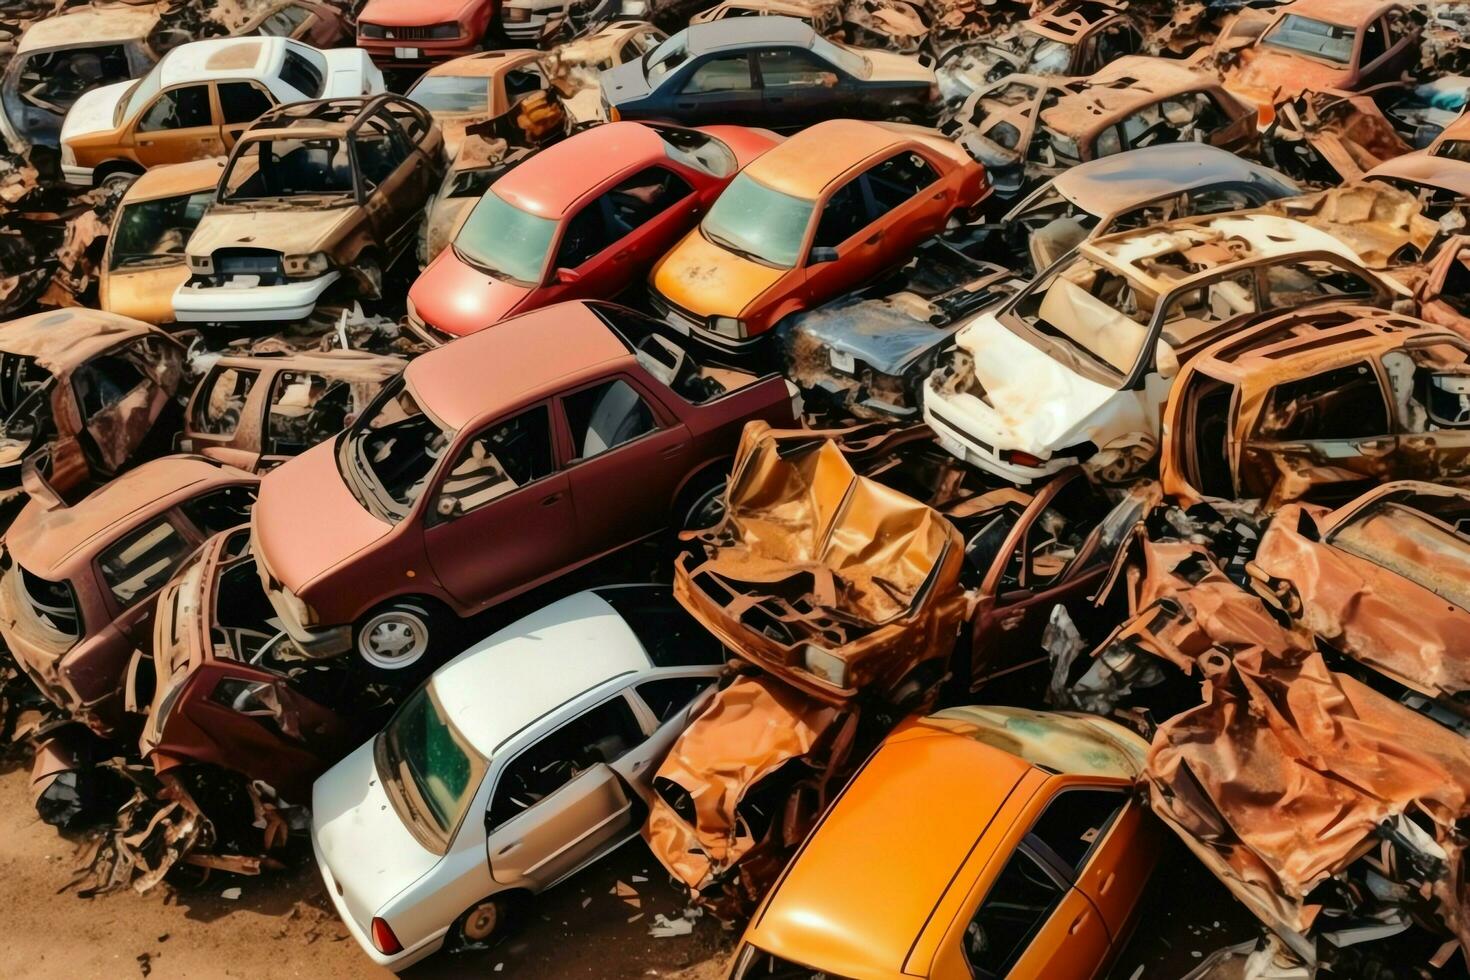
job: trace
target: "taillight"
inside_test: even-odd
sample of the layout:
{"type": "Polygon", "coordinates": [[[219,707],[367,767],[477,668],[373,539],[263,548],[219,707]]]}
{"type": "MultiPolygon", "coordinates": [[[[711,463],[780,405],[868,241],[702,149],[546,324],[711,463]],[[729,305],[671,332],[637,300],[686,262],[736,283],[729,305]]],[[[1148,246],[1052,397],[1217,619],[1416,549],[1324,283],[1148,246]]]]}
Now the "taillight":
{"type": "Polygon", "coordinates": [[[371,935],[374,946],[384,955],[392,955],[402,951],[402,946],[385,920],[380,917],[373,917],[371,924],[371,935]]]}

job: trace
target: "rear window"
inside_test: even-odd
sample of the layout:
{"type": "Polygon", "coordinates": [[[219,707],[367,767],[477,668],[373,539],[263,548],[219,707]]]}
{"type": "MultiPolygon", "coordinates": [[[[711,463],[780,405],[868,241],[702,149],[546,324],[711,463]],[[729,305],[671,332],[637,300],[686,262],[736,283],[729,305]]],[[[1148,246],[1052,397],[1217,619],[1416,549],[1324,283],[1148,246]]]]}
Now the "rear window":
{"type": "Polygon", "coordinates": [[[23,568],[19,568],[21,585],[32,612],[41,625],[64,637],[74,639],[82,635],[82,622],[74,591],[67,581],[52,581],[36,576],[23,568]]]}
{"type": "Polygon", "coordinates": [[[315,52],[300,51],[291,47],[286,53],[279,75],[283,81],[310,98],[318,98],[323,94],[325,77],[325,61],[315,52]]]}
{"type": "Polygon", "coordinates": [[[656,667],[715,665],[725,662],[726,656],[723,648],[674,598],[669,586],[635,586],[595,590],[597,595],[606,601],[628,625],[656,667]]]}

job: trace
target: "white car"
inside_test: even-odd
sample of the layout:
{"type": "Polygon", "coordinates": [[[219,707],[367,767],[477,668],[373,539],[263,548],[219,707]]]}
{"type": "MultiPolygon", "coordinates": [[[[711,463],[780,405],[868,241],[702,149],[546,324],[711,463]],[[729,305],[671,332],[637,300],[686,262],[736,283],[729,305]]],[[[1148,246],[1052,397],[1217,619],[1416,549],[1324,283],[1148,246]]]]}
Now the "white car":
{"type": "Polygon", "coordinates": [[[386,90],[383,77],[364,51],[356,48],[321,50],[295,40],[278,37],[215,38],[183,44],[166,54],[142,79],[99,87],[83,94],[70,109],[61,127],[62,170],[69,183],[96,184],[114,175],[121,178],[141,173],[150,166],[225,155],[252,121],[278,104],[327,98],[376,94],[386,90]]]}
{"type": "Polygon", "coordinates": [[[668,587],[635,585],[593,589],[562,599],[484,639],[443,667],[402,704],[384,731],[319,778],[313,788],[312,845],[329,895],[354,937],[374,963],[400,971],[445,946],[490,940],[504,924],[510,905],[559,882],[639,834],[653,775],[723,668],[725,654],[719,643],[675,603],[668,587]]]}
{"type": "Polygon", "coordinates": [[[948,453],[1018,484],[1031,483],[1079,462],[1107,483],[1131,479],[1157,453],[1161,411],[1180,363],[1208,344],[1274,311],[1349,300],[1384,307],[1409,295],[1405,286],[1364,268],[1355,252],[1329,233],[1288,218],[1253,212],[1185,219],[1088,240],[1046,270],[1004,305],[979,315],[955,334],[956,347],[922,386],[923,417],[948,453]]]}

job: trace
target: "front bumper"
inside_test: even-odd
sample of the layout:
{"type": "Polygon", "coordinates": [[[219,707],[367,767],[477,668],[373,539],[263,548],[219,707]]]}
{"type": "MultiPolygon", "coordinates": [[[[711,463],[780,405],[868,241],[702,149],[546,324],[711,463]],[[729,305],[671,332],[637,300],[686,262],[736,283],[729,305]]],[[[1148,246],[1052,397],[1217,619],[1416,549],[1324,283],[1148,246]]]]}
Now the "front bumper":
{"type": "Polygon", "coordinates": [[[63,164],[61,168],[65,182],[76,185],[91,187],[94,180],[94,168],[63,164]]]}
{"type": "Polygon", "coordinates": [[[1070,457],[1052,457],[1041,467],[1026,466],[1006,461],[1000,457],[998,450],[966,432],[957,425],[933,409],[934,396],[926,391],[923,400],[923,415],[925,423],[935,432],[937,440],[946,451],[965,462],[1017,484],[1028,484],[1044,480],[1078,461],[1070,457]]]}
{"type": "Polygon", "coordinates": [[[482,48],[477,38],[467,36],[448,40],[379,39],[357,38],[357,47],[367,52],[372,61],[380,67],[420,67],[479,52],[482,48]]]}
{"type": "Polygon", "coordinates": [[[403,970],[437,952],[444,944],[448,930],[431,936],[412,947],[390,956],[378,951],[349,911],[328,866],[318,842],[315,825],[311,835],[313,854],[327,893],[339,917],[363,951],[375,964],[396,972],[403,970]]]}
{"type": "Polygon", "coordinates": [[[509,21],[502,16],[501,25],[507,36],[514,40],[534,41],[539,40],[546,26],[548,19],[544,14],[532,14],[529,20],[514,22],[509,21]]]}
{"type": "Polygon", "coordinates": [[[278,617],[286,634],[302,654],[310,658],[328,658],[345,652],[352,647],[352,625],[324,626],[306,625],[301,622],[294,606],[280,588],[266,588],[266,595],[278,617]]]}
{"type": "Polygon", "coordinates": [[[176,319],[180,322],[252,322],[270,320],[300,320],[310,315],[322,294],[342,277],[339,271],[331,271],[317,278],[271,286],[223,286],[205,285],[190,281],[180,286],[174,293],[173,306],[176,319]]]}

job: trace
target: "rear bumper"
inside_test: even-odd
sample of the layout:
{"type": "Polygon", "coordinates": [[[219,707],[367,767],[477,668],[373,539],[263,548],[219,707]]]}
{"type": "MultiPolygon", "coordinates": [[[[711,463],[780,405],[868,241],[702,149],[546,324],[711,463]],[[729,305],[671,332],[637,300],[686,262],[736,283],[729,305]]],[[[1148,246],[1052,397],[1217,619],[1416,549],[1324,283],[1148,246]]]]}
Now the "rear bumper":
{"type": "Polygon", "coordinates": [[[209,286],[187,282],[176,290],[173,297],[174,315],[179,322],[217,322],[277,320],[300,320],[310,315],[320,297],[342,274],[332,270],[319,278],[273,286],[209,286]]]}

